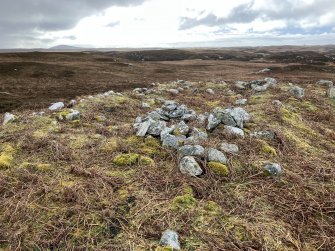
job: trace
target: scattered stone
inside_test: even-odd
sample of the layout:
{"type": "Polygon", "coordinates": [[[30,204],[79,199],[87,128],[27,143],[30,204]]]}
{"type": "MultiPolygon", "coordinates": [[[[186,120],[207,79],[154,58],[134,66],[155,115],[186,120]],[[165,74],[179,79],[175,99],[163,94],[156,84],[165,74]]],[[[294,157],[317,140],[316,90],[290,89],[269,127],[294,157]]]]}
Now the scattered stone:
{"type": "Polygon", "coordinates": [[[327,95],[329,98],[333,98],[334,100],[335,96],[335,87],[330,87],[327,91],[327,95]]]}
{"type": "Polygon", "coordinates": [[[282,169],[280,165],[276,163],[267,163],[264,167],[264,171],[266,175],[271,176],[277,176],[281,174],[282,173],[282,169]]]}
{"type": "Polygon", "coordinates": [[[253,137],[267,139],[274,139],[275,137],[275,133],[271,131],[256,131],[258,132],[251,133],[250,136],[253,137]]]}
{"type": "Polygon", "coordinates": [[[229,134],[241,137],[244,137],[244,131],[241,129],[237,127],[234,127],[225,125],[224,127],[226,132],[229,134]]]}
{"type": "Polygon", "coordinates": [[[176,125],[176,127],[174,131],[174,134],[178,136],[180,135],[184,135],[188,134],[189,130],[189,126],[183,121],[180,122],[180,123],[176,125]]]}
{"type": "Polygon", "coordinates": [[[150,105],[148,103],[144,102],[142,102],[141,107],[144,108],[150,108],[150,105]]]}
{"type": "Polygon", "coordinates": [[[237,81],[236,80],[235,85],[238,89],[246,89],[249,85],[249,83],[244,81],[237,81]]]}
{"type": "Polygon", "coordinates": [[[221,144],[220,147],[221,150],[227,153],[230,153],[235,154],[239,152],[239,149],[237,145],[236,144],[232,144],[226,143],[225,142],[221,144]]]}
{"type": "Polygon", "coordinates": [[[245,105],[247,103],[247,99],[239,99],[237,100],[236,100],[235,104],[238,105],[245,105]]]}
{"type": "Polygon", "coordinates": [[[277,80],[273,78],[268,77],[264,79],[267,83],[268,84],[271,86],[276,86],[278,82],[277,81],[277,80]]]}
{"type": "Polygon", "coordinates": [[[202,174],[202,172],[203,172],[201,168],[194,158],[195,157],[190,156],[186,156],[182,158],[179,165],[179,170],[180,168],[181,173],[189,175],[194,177],[202,174]]]}
{"type": "Polygon", "coordinates": [[[162,235],[160,241],[160,245],[168,248],[172,248],[174,250],[179,250],[181,249],[180,244],[178,238],[179,238],[177,233],[175,231],[168,229],[162,233],[162,235]]]}
{"type": "Polygon", "coordinates": [[[273,100],[272,103],[274,105],[279,107],[283,105],[281,101],[277,100],[273,100]]]}
{"type": "Polygon", "coordinates": [[[204,156],[205,152],[205,150],[202,146],[198,145],[186,145],[179,148],[178,151],[181,156],[181,157],[188,156],[197,156],[201,157],[204,156]]]}
{"type": "Polygon", "coordinates": [[[16,116],[8,112],[7,111],[4,115],[4,118],[3,125],[5,125],[14,121],[15,121],[16,117],[16,116]]]}
{"type": "Polygon", "coordinates": [[[333,87],[333,82],[329,80],[320,80],[316,83],[320,85],[325,85],[329,87],[333,87]]]}
{"type": "Polygon", "coordinates": [[[77,103],[78,102],[74,99],[70,100],[71,101],[67,104],[67,108],[71,108],[75,106],[77,103]]]}
{"type": "Polygon", "coordinates": [[[48,109],[52,111],[60,110],[60,109],[64,108],[64,103],[62,102],[56,102],[58,103],[53,103],[48,109]]]}
{"type": "Polygon", "coordinates": [[[168,92],[173,95],[178,95],[179,93],[180,92],[176,89],[169,89],[168,92]]]}
{"type": "Polygon", "coordinates": [[[71,109],[69,113],[65,115],[65,120],[70,121],[79,120],[80,118],[80,112],[76,110],[72,109],[71,109]]]}
{"type": "Polygon", "coordinates": [[[209,147],[208,152],[207,158],[209,162],[218,162],[224,164],[228,163],[227,162],[227,159],[225,155],[220,151],[216,149],[212,148],[210,148],[209,147]]]}
{"type": "Polygon", "coordinates": [[[271,71],[272,70],[268,68],[264,68],[264,69],[258,71],[257,73],[267,73],[271,71]]]}
{"type": "Polygon", "coordinates": [[[290,89],[290,93],[297,98],[300,99],[304,97],[304,89],[298,86],[292,86],[290,89]]]}
{"type": "Polygon", "coordinates": [[[214,95],[216,93],[212,90],[214,89],[210,89],[210,88],[206,90],[207,93],[211,95],[214,95]]]}

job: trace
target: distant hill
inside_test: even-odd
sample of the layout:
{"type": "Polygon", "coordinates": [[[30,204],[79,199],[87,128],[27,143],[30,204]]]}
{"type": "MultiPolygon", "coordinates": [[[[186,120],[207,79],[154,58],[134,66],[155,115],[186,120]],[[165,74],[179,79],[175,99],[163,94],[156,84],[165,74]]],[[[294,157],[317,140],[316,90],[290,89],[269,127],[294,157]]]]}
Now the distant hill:
{"type": "Polygon", "coordinates": [[[49,48],[49,50],[76,50],[81,49],[83,48],[73,46],[65,45],[59,45],[49,48]]]}

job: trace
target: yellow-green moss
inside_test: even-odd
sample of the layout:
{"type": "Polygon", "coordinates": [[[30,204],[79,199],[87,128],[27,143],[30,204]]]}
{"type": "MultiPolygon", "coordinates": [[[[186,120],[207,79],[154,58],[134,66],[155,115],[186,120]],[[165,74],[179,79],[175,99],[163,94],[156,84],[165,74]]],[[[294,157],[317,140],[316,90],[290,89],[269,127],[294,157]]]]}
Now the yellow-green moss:
{"type": "Polygon", "coordinates": [[[196,200],[193,196],[194,195],[188,194],[183,194],[185,195],[178,196],[173,199],[172,206],[173,209],[190,209],[195,207],[197,201],[196,200]]]}
{"type": "Polygon", "coordinates": [[[222,176],[227,176],[229,173],[228,167],[225,165],[221,163],[217,162],[210,162],[209,161],[208,166],[214,173],[219,175],[222,176]]]}
{"type": "Polygon", "coordinates": [[[113,161],[112,161],[115,165],[120,166],[128,166],[132,165],[137,164],[140,156],[139,154],[131,153],[129,154],[120,154],[114,157],[113,161]]]}
{"type": "Polygon", "coordinates": [[[149,157],[145,156],[140,156],[139,161],[140,164],[143,165],[147,166],[152,165],[154,164],[154,160],[149,157]]]}
{"type": "Polygon", "coordinates": [[[13,147],[9,145],[5,145],[1,154],[0,155],[0,169],[6,169],[11,167],[13,163],[14,158],[14,154],[16,151],[13,147]]]}
{"type": "Polygon", "coordinates": [[[51,169],[53,169],[51,164],[36,164],[35,168],[37,171],[44,172],[49,172],[53,170],[51,169]]]}
{"type": "Polygon", "coordinates": [[[216,215],[220,213],[221,213],[221,208],[216,202],[212,201],[208,201],[205,205],[204,208],[206,211],[207,212],[211,213],[209,214],[214,214],[216,215]]]}
{"type": "Polygon", "coordinates": [[[210,107],[216,107],[220,105],[221,103],[221,101],[219,100],[215,100],[217,101],[207,101],[206,104],[210,107]]]}
{"type": "Polygon", "coordinates": [[[118,150],[119,146],[119,139],[115,137],[109,139],[103,144],[102,149],[103,151],[113,153],[111,152],[116,152],[118,150]]]}
{"type": "Polygon", "coordinates": [[[277,156],[277,153],[275,149],[266,143],[264,143],[261,149],[262,152],[273,156],[277,156]]]}

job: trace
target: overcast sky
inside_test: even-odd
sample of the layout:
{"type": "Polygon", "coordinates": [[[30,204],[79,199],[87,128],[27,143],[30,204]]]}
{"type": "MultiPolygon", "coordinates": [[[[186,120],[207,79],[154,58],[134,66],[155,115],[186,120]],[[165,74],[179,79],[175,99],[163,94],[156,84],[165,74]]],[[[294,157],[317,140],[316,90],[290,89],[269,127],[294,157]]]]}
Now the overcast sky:
{"type": "Polygon", "coordinates": [[[196,46],[247,46],[291,44],[295,45],[322,44],[335,44],[335,0],[236,0],[232,1],[224,0],[0,0],[0,48],[45,48],[61,44],[85,47],[169,47],[196,46]]]}

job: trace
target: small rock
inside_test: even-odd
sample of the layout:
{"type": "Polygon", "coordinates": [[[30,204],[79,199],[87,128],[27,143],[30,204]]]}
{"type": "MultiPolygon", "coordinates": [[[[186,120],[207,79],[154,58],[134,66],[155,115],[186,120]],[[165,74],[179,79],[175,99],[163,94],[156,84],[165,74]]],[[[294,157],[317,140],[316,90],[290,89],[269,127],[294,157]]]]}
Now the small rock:
{"type": "Polygon", "coordinates": [[[207,157],[209,162],[218,162],[224,164],[228,163],[227,162],[227,159],[225,155],[220,151],[216,149],[212,148],[209,148],[208,152],[208,156],[207,157]]]}
{"type": "Polygon", "coordinates": [[[211,88],[207,89],[206,88],[206,92],[211,95],[214,95],[216,93],[212,90],[214,89],[209,89],[211,88]]]}
{"type": "Polygon", "coordinates": [[[194,177],[202,174],[202,172],[203,172],[201,168],[194,158],[195,157],[190,156],[186,156],[182,158],[179,165],[179,170],[180,168],[181,173],[189,175],[194,177]]]}
{"type": "Polygon", "coordinates": [[[4,115],[4,118],[3,125],[5,125],[9,123],[14,121],[16,118],[16,116],[8,112],[7,111],[4,115]]]}
{"type": "Polygon", "coordinates": [[[221,120],[217,118],[212,114],[209,114],[208,119],[207,130],[211,131],[212,130],[216,128],[221,122],[221,120]]]}
{"type": "Polygon", "coordinates": [[[268,68],[264,68],[264,69],[258,71],[257,73],[267,73],[271,71],[272,70],[268,68]]]}
{"type": "Polygon", "coordinates": [[[148,103],[144,102],[142,102],[141,107],[144,108],[150,108],[150,105],[148,103]]]}
{"type": "Polygon", "coordinates": [[[320,80],[316,83],[320,85],[325,85],[329,87],[333,87],[333,82],[329,80],[320,80]]]}
{"type": "Polygon", "coordinates": [[[182,121],[176,125],[175,134],[176,135],[184,135],[188,134],[189,130],[189,126],[183,121],[182,121]]]}
{"type": "Polygon", "coordinates": [[[276,163],[267,163],[264,167],[264,171],[266,175],[273,176],[277,176],[281,174],[282,173],[282,169],[280,165],[276,163]]]}
{"type": "Polygon", "coordinates": [[[186,138],[187,137],[183,135],[181,136],[177,136],[168,134],[166,135],[165,135],[162,141],[162,146],[166,147],[175,148],[173,149],[178,149],[181,144],[182,146],[182,144],[186,138]]]}
{"type": "Polygon", "coordinates": [[[264,79],[267,83],[268,85],[272,86],[276,86],[277,82],[277,80],[273,78],[268,77],[264,79]]]}
{"type": "Polygon", "coordinates": [[[179,148],[178,151],[181,156],[181,157],[188,156],[197,156],[201,157],[204,156],[205,150],[202,146],[198,145],[186,145],[179,148]]]}
{"type": "Polygon", "coordinates": [[[244,81],[237,81],[236,80],[235,85],[238,89],[246,89],[249,85],[249,83],[244,81]]]}
{"type": "Polygon", "coordinates": [[[139,128],[138,126],[138,130],[136,134],[136,135],[140,137],[144,137],[146,134],[152,122],[153,121],[149,119],[149,120],[146,121],[140,124],[139,128]]]}
{"type": "Polygon", "coordinates": [[[292,86],[290,89],[290,93],[296,97],[296,98],[300,99],[304,97],[304,89],[300,87],[296,86],[292,86]]]}
{"type": "Polygon", "coordinates": [[[272,103],[274,105],[279,107],[283,105],[281,101],[277,100],[273,100],[272,103]]]}
{"type": "Polygon", "coordinates": [[[235,104],[238,105],[245,105],[247,103],[247,99],[239,99],[237,100],[236,100],[235,104]]]}
{"type": "Polygon", "coordinates": [[[64,103],[62,102],[58,102],[53,104],[48,108],[48,109],[52,111],[60,110],[60,109],[64,108],[64,103]]]}
{"type": "Polygon", "coordinates": [[[168,229],[167,228],[162,234],[160,241],[160,245],[162,246],[171,248],[175,250],[179,250],[181,249],[180,244],[178,238],[179,238],[177,233],[175,231],[168,229]]]}
{"type": "Polygon", "coordinates": [[[274,139],[275,137],[275,133],[271,131],[256,131],[258,132],[251,133],[250,136],[253,137],[267,139],[274,139]]]}
{"type": "Polygon", "coordinates": [[[220,147],[221,150],[227,153],[231,153],[235,154],[239,152],[239,149],[237,145],[236,144],[232,144],[226,143],[225,142],[221,144],[220,147]]]}
{"type": "Polygon", "coordinates": [[[330,98],[335,98],[335,87],[330,87],[327,91],[327,96],[330,98]]]}
{"type": "Polygon", "coordinates": [[[176,89],[169,89],[168,92],[173,95],[178,95],[179,93],[180,92],[176,89]]]}
{"type": "Polygon", "coordinates": [[[76,110],[71,109],[71,112],[67,114],[66,113],[65,119],[68,121],[72,121],[80,119],[80,112],[76,110]]]}
{"type": "Polygon", "coordinates": [[[241,129],[237,127],[234,127],[225,125],[224,127],[226,132],[229,134],[241,137],[244,137],[244,131],[241,129]]]}

